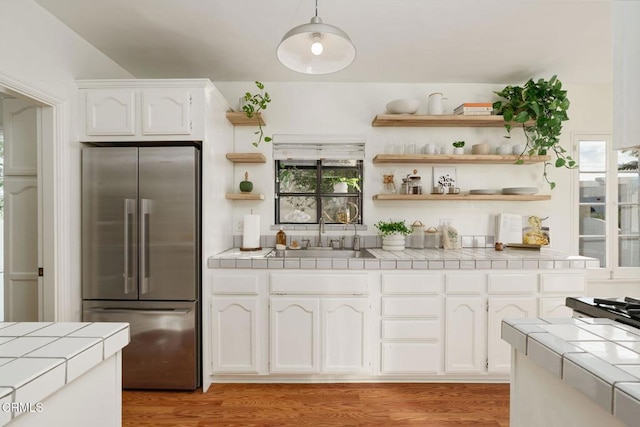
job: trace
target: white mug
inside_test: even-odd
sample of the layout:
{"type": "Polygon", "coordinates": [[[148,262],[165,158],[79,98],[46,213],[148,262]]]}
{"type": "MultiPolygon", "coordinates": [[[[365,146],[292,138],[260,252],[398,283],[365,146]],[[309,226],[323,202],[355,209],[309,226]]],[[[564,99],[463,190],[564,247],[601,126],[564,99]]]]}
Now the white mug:
{"type": "Polygon", "coordinates": [[[430,93],[428,100],[428,115],[442,115],[444,111],[443,102],[444,99],[442,93],[430,93]]]}

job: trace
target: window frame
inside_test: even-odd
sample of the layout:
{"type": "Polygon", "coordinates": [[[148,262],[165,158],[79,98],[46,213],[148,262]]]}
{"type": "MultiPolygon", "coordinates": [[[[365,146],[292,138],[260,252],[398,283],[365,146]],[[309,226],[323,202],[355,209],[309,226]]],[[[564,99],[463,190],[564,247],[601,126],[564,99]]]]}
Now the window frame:
{"type": "MultiPolygon", "coordinates": [[[[606,182],[605,189],[605,212],[606,224],[605,247],[605,267],[589,268],[588,273],[590,279],[615,280],[637,279],[640,275],[640,267],[619,267],[620,254],[619,249],[620,238],[618,230],[618,214],[620,204],[618,190],[618,150],[614,148],[611,133],[574,133],[571,138],[578,165],[580,165],[580,143],[584,141],[604,141],[606,146],[605,153],[606,182]]],[[[579,253],[579,247],[580,229],[579,225],[580,187],[580,167],[575,169],[575,198],[573,219],[575,217],[575,253],[579,253]]]]}
{"type": "MultiPolygon", "coordinates": [[[[275,159],[274,164],[274,224],[279,225],[318,225],[320,217],[322,219],[322,199],[327,197],[350,198],[357,198],[358,218],[349,224],[364,225],[363,204],[363,193],[364,161],[359,159],[354,159],[356,166],[343,166],[323,165],[324,158],[315,160],[316,184],[316,190],[312,193],[297,192],[295,193],[282,193],[280,190],[279,172],[281,168],[281,162],[286,162],[287,160],[275,159]],[[282,197],[297,196],[304,196],[309,197],[313,195],[316,200],[316,222],[309,222],[305,223],[295,222],[280,222],[280,202],[282,197]],[[339,170],[341,169],[356,170],[359,181],[360,190],[355,192],[341,193],[329,193],[321,192],[322,188],[323,170],[339,170]]],[[[344,223],[334,222],[326,222],[326,224],[332,224],[341,225],[344,223]]],[[[312,169],[315,167],[309,166],[304,169],[312,169]]],[[[294,161],[297,159],[291,159],[289,161],[294,161]]],[[[308,161],[308,159],[299,159],[308,161]]]]}

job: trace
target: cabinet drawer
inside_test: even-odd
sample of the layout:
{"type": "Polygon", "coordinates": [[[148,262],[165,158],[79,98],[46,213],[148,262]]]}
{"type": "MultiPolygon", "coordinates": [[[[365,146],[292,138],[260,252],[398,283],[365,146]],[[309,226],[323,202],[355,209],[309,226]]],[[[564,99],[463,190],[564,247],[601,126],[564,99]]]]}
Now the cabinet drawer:
{"type": "Polygon", "coordinates": [[[382,339],[405,339],[428,340],[439,340],[441,336],[441,322],[435,319],[433,320],[382,320],[382,339]]]}
{"type": "Polygon", "coordinates": [[[485,274],[447,274],[445,278],[445,285],[446,293],[449,294],[477,295],[481,293],[483,289],[485,280],[485,274]]]}
{"type": "Polygon", "coordinates": [[[440,343],[383,343],[381,346],[381,373],[386,374],[430,373],[437,373],[441,371],[442,360],[442,352],[440,343]]]}
{"type": "Polygon", "coordinates": [[[409,317],[426,317],[437,318],[441,317],[443,300],[441,298],[433,297],[382,297],[382,316],[409,317]]]}
{"type": "Polygon", "coordinates": [[[258,277],[254,275],[241,276],[235,275],[230,275],[228,276],[215,276],[211,278],[212,288],[212,292],[215,294],[239,294],[258,295],[258,277]]]}
{"type": "Polygon", "coordinates": [[[270,292],[273,294],[309,294],[358,295],[368,294],[368,276],[365,274],[301,274],[270,274],[270,292]]]}
{"type": "Polygon", "coordinates": [[[536,292],[537,288],[537,273],[530,273],[528,274],[514,274],[488,275],[488,294],[505,294],[509,295],[520,294],[531,294],[536,292]]]}
{"type": "Polygon", "coordinates": [[[421,274],[382,274],[382,294],[423,294],[438,295],[441,291],[441,275],[436,273],[425,273],[421,274]]]}
{"type": "Polygon", "coordinates": [[[541,292],[548,293],[560,292],[569,293],[583,293],[585,289],[585,279],[583,274],[540,274],[540,288],[541,292]]]}

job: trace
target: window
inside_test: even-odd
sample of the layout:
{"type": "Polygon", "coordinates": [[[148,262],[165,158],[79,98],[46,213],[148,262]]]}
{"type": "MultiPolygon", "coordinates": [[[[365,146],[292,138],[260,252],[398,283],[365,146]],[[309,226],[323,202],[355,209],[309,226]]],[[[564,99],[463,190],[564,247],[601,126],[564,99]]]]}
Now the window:
{"type": "Polygon", "coordinates": [[[362,223],[362,160],[276,160],[276,224],[318,223],[320,218],[324,219],[325,223],[362,223]],[[337,188],[345,184],[346,188],[337,188]]]}
{"type": "Polygon", "coordinates": [[[274,135],[273,144],[275,167],[275,224],[318,224],[321,218],[326,224],[363,224],[362,200],[364,145],[362,137],[344,136],[320,136],[274,135]]]}
{"type": "Polygon", "coordinates": [[[579,182],[579,254],[599,259],[603,275],[613,278],[637,277],[640,267],[640,172],[638,168],[638,161],[640,150],[613,150],[610,136],[577,135],[579,182]]]}

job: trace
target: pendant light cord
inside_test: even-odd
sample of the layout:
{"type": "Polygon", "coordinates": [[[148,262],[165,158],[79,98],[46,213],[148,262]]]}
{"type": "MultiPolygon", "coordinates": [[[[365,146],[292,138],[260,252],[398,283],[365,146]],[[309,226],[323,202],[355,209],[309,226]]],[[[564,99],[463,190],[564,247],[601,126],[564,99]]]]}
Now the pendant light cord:
{"type": "Polygon", "coordinates": [[[318,15],[318,0],[316,0],[315,3],[315,17],[319,16],[318,15]]]}

